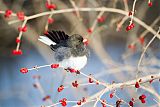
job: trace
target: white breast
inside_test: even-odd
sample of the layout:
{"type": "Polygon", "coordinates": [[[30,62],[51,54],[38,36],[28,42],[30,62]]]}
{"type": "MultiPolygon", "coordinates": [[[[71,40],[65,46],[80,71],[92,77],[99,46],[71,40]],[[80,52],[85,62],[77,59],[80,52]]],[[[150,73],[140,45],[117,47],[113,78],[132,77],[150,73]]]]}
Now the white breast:
{"type": "Polygon", "coordinates": [[[71,57],[68,59],[64,59],[63,61],[59,62],[60,66],[64,68],[68,68],[68,67],[72,68],[76,70],[79,70],[83,68],[87,63],[87,57],[85,56],[81,56],[83,57],[71,57]]]}

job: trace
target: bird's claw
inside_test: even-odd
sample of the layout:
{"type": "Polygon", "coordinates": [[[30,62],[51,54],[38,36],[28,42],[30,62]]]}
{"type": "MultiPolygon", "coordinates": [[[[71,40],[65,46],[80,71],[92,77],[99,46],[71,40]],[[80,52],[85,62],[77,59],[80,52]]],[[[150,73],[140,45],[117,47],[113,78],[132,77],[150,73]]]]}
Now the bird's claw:
{"type": "Polygon", "coordinates": [[[80,71],[78,70],[76,70],[72,68],[68,67],[68,68],[63,69],[68,72],[79,74],[80,74],[80,71]]]}

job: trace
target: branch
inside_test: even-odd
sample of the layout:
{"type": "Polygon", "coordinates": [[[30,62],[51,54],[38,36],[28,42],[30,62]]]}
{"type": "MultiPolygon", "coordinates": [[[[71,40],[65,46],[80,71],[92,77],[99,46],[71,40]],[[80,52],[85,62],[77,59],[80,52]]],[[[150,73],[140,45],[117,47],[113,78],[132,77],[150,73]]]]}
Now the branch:
{"type": "Polygon", "coordinates": [[[149,42],[144,49],[144,50],[141,55],[140,59],[139,59],[137,67],[137,71],[136,78],[137,78],[140,68],[141,63],[146,51],[147,51],[148,48],[155,38],[156,38],[160,31],[160,26],[159,29],[157,32],[149,42]]]}
{"type": "MultiPolygon", "coordinates": [[[[96,96],[96,98],[100,96],[104,96],[100,94],[104,93],[102,94],[104,94],[108,92],[109,91],[111,91],[117,89],[128,87],[132,86],[133,87],[134,87],[137,80],[142,80],[138,83],[141,84],[151,81],[149,80],[153,80],[160,79],[160,74],[153,74],[151,75],[150,75],[138,78],[136,81],[136,79],[124,82],[120,83],[118,83],[112,84],[107,86],[109,87],[107,87],[94,95],[95,96],[91,96],[93,97],[91,98],[88,98],[88,100],[92,100],[92,98],[93,98],[93,100],[96,96]]],[[[78,105],[74,105],[76,106],[72,106],[75,107],[80,107],[78,105]]]]}

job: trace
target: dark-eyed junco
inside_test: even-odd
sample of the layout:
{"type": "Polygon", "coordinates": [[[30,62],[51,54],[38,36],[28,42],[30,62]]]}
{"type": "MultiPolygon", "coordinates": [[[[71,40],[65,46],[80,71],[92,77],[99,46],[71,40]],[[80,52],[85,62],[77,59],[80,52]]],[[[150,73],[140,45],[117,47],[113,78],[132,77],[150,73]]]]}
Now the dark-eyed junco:
{"type": "Polygon", "coordinates": [[[59,63],[60,66],[66,69],[70,68],[72,69],[79,70],[83,68],[87,63],[87,58],[89,54],[89,52],[84,42],[86,42],[81,35],[75,34],[71,36],[69,36],[62,31],[51,31],[49,32],[43,36],[40,36],[38,40],[49,46],[54,52],[54,56],[55,60],[59,63]]]}

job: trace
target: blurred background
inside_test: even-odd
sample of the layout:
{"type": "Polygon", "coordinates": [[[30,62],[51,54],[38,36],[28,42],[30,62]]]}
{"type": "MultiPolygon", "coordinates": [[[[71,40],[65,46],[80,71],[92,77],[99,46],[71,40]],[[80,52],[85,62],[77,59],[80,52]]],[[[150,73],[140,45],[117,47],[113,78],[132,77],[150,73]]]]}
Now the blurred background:
{"type": "MultiPolygon", "coordinates": [[[[48,95],[51,96],[51,100],[54,104],[64,97],[71,101],[75,101],[85,97],[91,96],[104,88],[101,86],[93,85],[83,86],[79,88],[68,88],[59,94],[56,89],[62,84],[65,86],[71,85],[73,81],[77,80],[82,83],[87,83],[88,79],[81,75],[76,76],[59,69],[44,68],[37,70],[39,71],[34,70],[24,75],[19,72],[20,68],[24,67],[31,68],[37,65],[42,65],[54,63],[53,54],[51,49],[38,41],[38,36],[44,34],[48,16],[39,17],[28,21],[27,24],[28,28],[27,32],[23,33],[22,42],[20,48],[23,52],[23,54],[19,56],[12,55],[12,51],[16,48],[15,38],[16,39],[19,33],[17,28],[23,24],[20,22],[10,25],[9,26],[8,21],[15,20],[15,18],[6,19],[2,13],[0,16],[0,107],[39,107],[42,105],[50,105],[50,101],[43,101],[43,98],[48,95]],[[37,81],[41,84],[44,92],[41,92],[33,86],[37,81]],[[41,77],[39,80],[32,78],[36,75],[41,77]]],[[[118,13],[105,12],[103,15],[104,20],[101,22],[97,22],[95,28],[91,34],[87,32],[87,29],[91,28],[99,13],[100,12],[80,12],[77,16],[74,11],[69,13],[65,13],[53,15],[54,23],[48,25],[48,30],[64,30],[68,35],[79,34],[89,39],[89,43],[90,55],[88,59],[88,63],[82,71],[87,74],[92,74],[97,79],[107,83],[118,82],[124,82],[130,80],[135,79],[137,64],[144,46],[146,45],[153,36],[153,34],[149,32],[145,34],[144,43],[143,46],[138,38],[147,30],[134,21],[136,27],[127,33],[125,29],[128,24],[130,19],[126,18],[126,20],[119,29],[117,26],[125,16],[118,13]],[[127,47],[134,42],[135,49],[127,47]]],[[[5,11],[6,9],[10,9],[14,12],[24,11],[26,16],[37,14],[42,12],[49,11],[45,6],[46,0],[0,0],[0,11],[5,11]]],[[[135,16],[150,26],[156,31],[160,25],[160,0],[151,0],[153,4],[150,8],[147,0],[137,0],[136,7],[135,16]]],[[[142,72],[138,76],[143,76],[151,74],[155,74],[159,72],[160,64],[160,57],[159,50],[160,44],[159,39],[155,39],[147,51],[141,67],[142,72]]],[[[101,7],[117,8],[126,11],[132,10],[133,0],[73,0],[74,3],[79,7],[88,7],[92,8],[101,7]]],[[[158,99],[149,92],[144,89],[140,89],[136,92],[135,88],[130,88],[130,87],[122,90],[117,88],[116,95],[127,102],[129,102],[132,97],[137,98],[140,94],[144,93],[148,96],[146,103],[136,102],[135,107],[158,107],[158,103],[153,100],[155,99],[160,102],[158,99]]],[[[73,8],[73,5],[71,0],[50,0],[57,6],[56,10],[62,9],[73,8]]],[[[159,97],[160,93],[160,82],[155,81],[151,84],[147,83],[142,85],[155,92],[159,97]]],[[[109,98],[110,91],[101,97],[106,100],[109,104],[115,104],[117,99],[118,98],[109,98]]],[[[93,107],[94,102],[85,105],[82,107],[93,107]]],[[[76,104],[72,103],[66,106],[70,107],[76,104]]],[[[96,107],[101,107],[101,103],[99,102],[96,107]]],[[[129,105],[123,104],[122,107],[126,107],[129,105]]]]}

